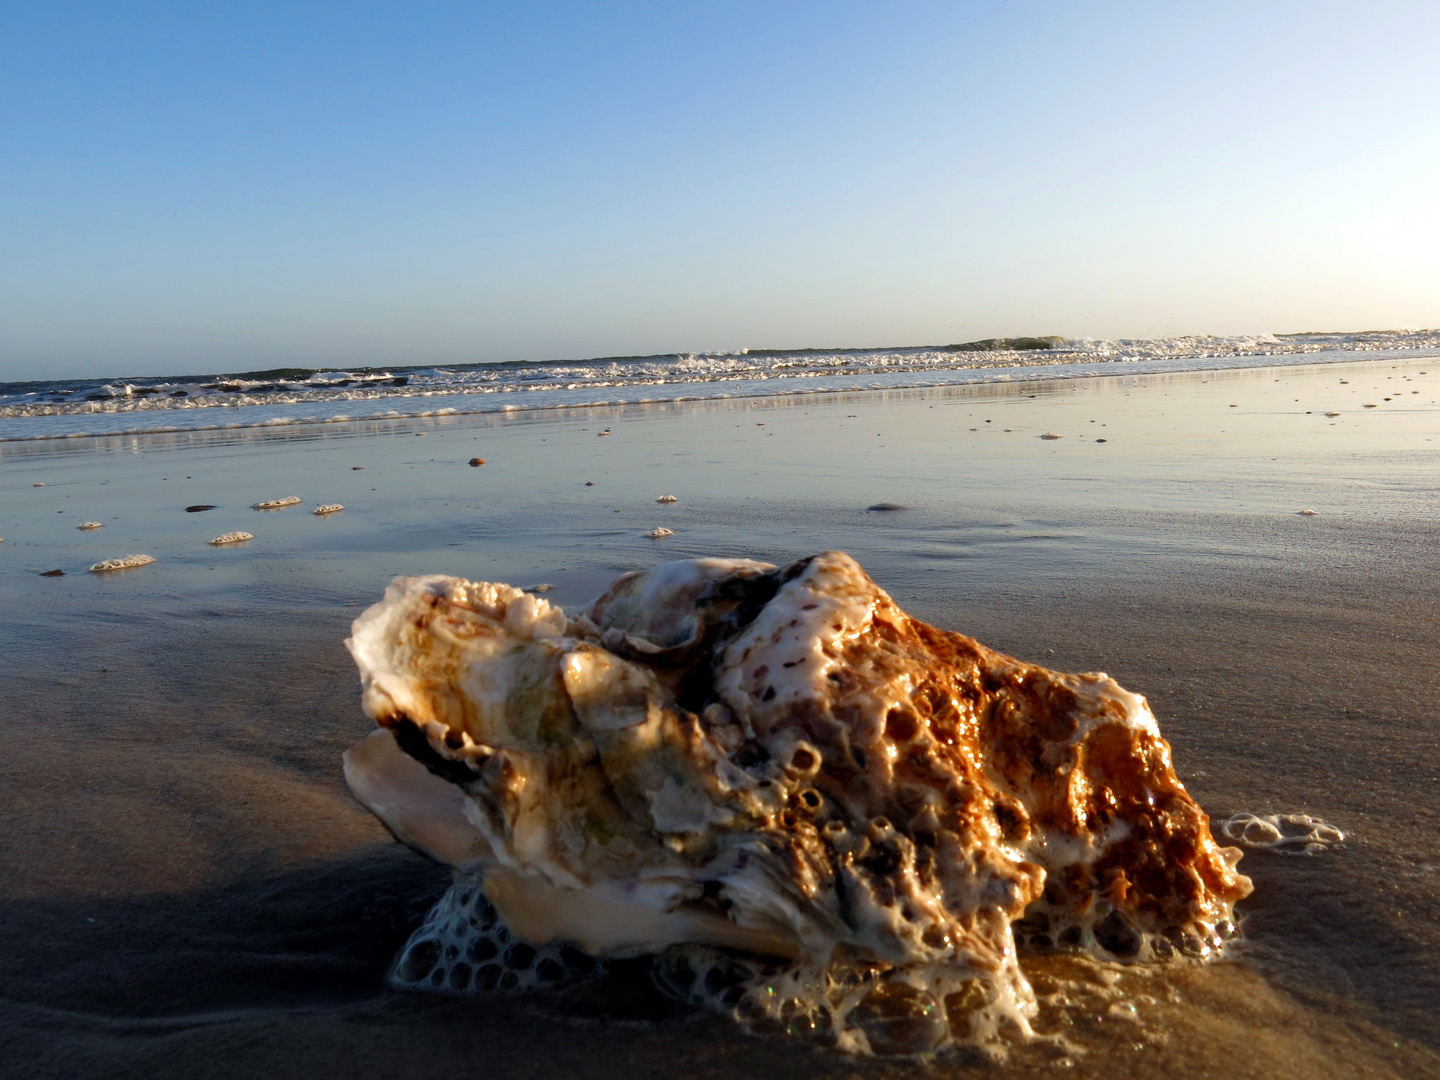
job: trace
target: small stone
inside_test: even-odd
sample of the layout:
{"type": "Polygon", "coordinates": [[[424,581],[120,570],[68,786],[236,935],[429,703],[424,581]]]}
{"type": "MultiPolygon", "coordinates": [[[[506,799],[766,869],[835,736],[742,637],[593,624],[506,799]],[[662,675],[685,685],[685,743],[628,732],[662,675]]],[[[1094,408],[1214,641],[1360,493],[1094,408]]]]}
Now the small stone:
{"type": "Polygon", "coordinates": [[[1045,440],[1057,440],[1061,438],[1061,435],[1054,433],[1044,433],[1039,436],[1040,439],[1045,440]]]}
{"type": "Polygon", "coordinates": [[[1312,509],[1303,509],[1297,512],[1301,516],[1315,516],[1317,512],[1312,509]]]}
{"type": "Polygon", "coordinates": [[[185,507],[185,512],[190,513],[196,513],[212,510],[217,507],[212,504],[198,504],[185,507]]]}
{"type": "Polygon", "coordinates": [[[1327,411],[1324,415],[1331,418],[1337,417],[1341,415],[1341,413],[1334,411],[1327,411]]]}
{"type": "Polygon", "coordinates": [[[43,483],[37,482],[32,485],[37,488],[43,487],[46,485],[43,483]]]}
{"type": "Polygon", "coordinates": [[[365,468],[361,466],[352,467],[352,471],[361,471],[365,468]]]}
{"type": "Polygon", "coordinates": [[[82,523],[77,526],[77,529],[88,531],[103,527],[103,523],[96,521],[88,521],[82,523]]]}
{"type": "Polygon", "coordinates": [[[41,572],[39,576],[50,577],[54,577],[65,576],[65,572],[61,569],[56,569],[44,572],[41,572]]]}
{"type": "Polygon", "coordinates": [[[677,497],[673,495],[662,495],[656,499],[656,502],[663,504],[674,503],[678,501],[677,497]]]}
{"type": "Polygon", "coordinates": [[[593,481],[587,481],[584,486],[595,486],[593,481]]]}
{"type": "Polygon", "coordinates": [[[675,534],[673,530],[662,527],[656,527],[642,535],[652,539],[658,539],[675,534]]]}
{"type": "Polygon", "coordinates": [[[486,463],[484,458],[474,457],[469,460],[468,464],[472,467],[478,467],[486,463]]]}

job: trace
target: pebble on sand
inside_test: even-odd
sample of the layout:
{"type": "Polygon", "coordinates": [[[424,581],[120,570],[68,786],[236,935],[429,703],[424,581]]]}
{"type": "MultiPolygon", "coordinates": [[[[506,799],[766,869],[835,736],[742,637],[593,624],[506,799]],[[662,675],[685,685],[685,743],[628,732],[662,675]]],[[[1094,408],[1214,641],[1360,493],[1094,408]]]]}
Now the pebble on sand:
{"type": "Polygon", "coordinates": [[[1314,510],[1309,508],[1298,511],[1298,516],[1314,516],[1318,513],[1314,510]]]}
{"type": "Polygon", "coordinates": [[[325,516],[342,511],[344,508],[342,504],[323,504],[315,509],[312,513],[317,516],[325,516]]]}
{"type": "Polygon", "coordinates": [[[53,577],[65,576],[65,572],[61,569],[54,569],[49,571],[41,572],[38,576],[53,577]]]}
{"type": "Polygon", "coordinates": [[[276,510],[299,504],[302,500],[298,497],[291,496],[274,500],[262,501],[252,505],[252,508],[259,510],[276,510]]]}
{"type": "Polygon", "coordinates": [[[1061,438],[1061,435],[1054,433],[1044,433],[1039,436],[1040,439],[1047,440],[1057,440],[1061,438]]]}
{"type": "Polygon", "coordinates": [[[89,572],[106,572],[127,569],[146,565],[156,562],[155,558],[146,554],[134,554],[122,557],[104,560],[89,567],[89,572]]]}
{"type": "Polygon", "coordinates": [[[597,437],[604,437],[610,435],[611,433],[610,429],[607,428],[597,434],[597,437]]]}
{"type": "Polygon", "coordinates": [[[1378,404],[1364,404],[1363,407],[1369,409],[1378,408],[1378,404]]]}
{"type": "Polygon", "coordinates": [[[362,466],[354,466],[351,471],[361,471],[365,468],[362,466]]]}
{"type": "Polygon", "coordinates": [[[209,541],[209,544],[213,546],[221,546],[238,543],[250,540],[254,538],[253,534],[242,531],[237,531],[224,534],[209,541]]]}
{"type": "Polygon", "coordinates": [[[486,463],[484,458],[474,457],[469,460],[468,464],[473,467],[478,467],[486,463]]]}
{"type": "Polygon", "coordinates": [[[78,529],[87,531],[97,529],[103,527],[103,523],[96,521],[86,521],[77,526],[78,529]]]}
{"type": "Polygon", "coordinates": [[[32,486],[37,488],[46,486],[45,484],[40,482],[35,482],[32,486]]]}
{"type": "Polygon", "coordinates": [[[675,534],[673,530],[662,527],[657,527],[643,534],[646,538],[658,539],[675,534]]]}
{"type": "Polygon", "coordinates": [[[595,486],[593,481],[587,481],[584,486],[595,486]]]}
{"type": "Polygon", "coordinates": [[[208,511],[216,508],[215,504],[198,504],[185,507],[185,512],[190,513],[194,513],[208,511]]]}
{"type": "Polygon", "coordinates": [[[678,502],[678,498],[676,496],[667,494],[659,497],[655,500],[658,503],[665,504],[678,502]]]}
{"type": "Polygon", "coordinates": [[[1331,418],[1340,416],[1342,413],[1335,411],[1327,411],[1324,415],[1331,418]]]}

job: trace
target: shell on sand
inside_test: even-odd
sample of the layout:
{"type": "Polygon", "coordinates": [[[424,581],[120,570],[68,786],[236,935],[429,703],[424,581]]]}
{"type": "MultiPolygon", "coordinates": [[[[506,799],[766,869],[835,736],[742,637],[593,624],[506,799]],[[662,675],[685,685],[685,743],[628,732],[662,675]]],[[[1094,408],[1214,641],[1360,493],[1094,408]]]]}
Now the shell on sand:
{"type": "Polygon", "coordinates": [[[298,497],[291,496],[274,500],[262,501],[252,505],[252,509],[263,510],[276,510],[299,504],[302,500],[298,497]]]}
{"type": "Polygon", "coordinates": [[[446,959],[470,932],[459,917],[481,889],[510,933],[533,943],[572,944],[595,956],[661,955],[656,972],[679,963],[697,989],[719,965],[730,968],[714,1007],[784,1028],[798,1015],[854,1052],[925,1053],[955,1041],[985,1043],[1028,1029],[1036,998],[1016,959],[1017,945],[1070,946],[1113,960],[1218,956],[1233,931],[1232,904],[1250,892],[1236,849],[1217,845],[1204,813],[1181,785],[1147,702],[1101,673],[1064,674],[1023,662],[909,617],[846,554],[830,551],[781,568],[749,560],[698,559],[623,575],[585,611],[574,615],[511,586],[438,576],[394,579],[384,598],[356,620],[348,645],[360,669],[363,707],[381,728],[345,755],[350,788],[402,840],[466,874],[409,943],[391,978],[399,986],[484,989],[471,967],[446,959]],[[737,951],[771,957],[764,978],[732,960],[737,951]]]}
{"type": "Polygon", "coordinates": [[[156,562],[155,558],[146,554],[134,554],[118,558],[104,560],[89,567],[89,572],[106,572],[127,569],[146,565],[156,562]]]}
{"type": "Polygon", "coordinates": [[[81,530],[93,530],[103,527],[103,523],[96,521],[87,521],[78,525],[77,528],[81,530]]]}
{"type": "Polygon", "coordinates": [[[340,512],[344,509],[343,504],[323,504],[311,512],[317,516],[324,516],[340,512]]]}
{"type": "Polygon", "coordinates": [[[250,540],[254,538],[253,534],[243,531],[236,531],[220,535],[207,543],[213,546],[221,546],[238,543],[250,540]]]}
{"type": "Polygon", "coordinates": [[[646,538],[657,539],[675,534],[673,530],[663,527],[656,527],[648,531],[643,534],[646,538]]]}
{"type": "Polygon", "coordinates": [[[678,502],[678,498],[676,496],[667,494],[659,497],[655,500],[657,503],[666,504],[678,502]]]}

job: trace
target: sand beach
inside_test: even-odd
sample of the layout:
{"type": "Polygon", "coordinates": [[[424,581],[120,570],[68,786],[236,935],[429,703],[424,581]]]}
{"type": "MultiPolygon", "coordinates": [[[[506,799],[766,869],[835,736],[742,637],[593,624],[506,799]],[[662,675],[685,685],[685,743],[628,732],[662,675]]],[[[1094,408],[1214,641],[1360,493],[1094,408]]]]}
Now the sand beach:
{"type": "Polygon", "coordinates": [[[0,442],[0,642],[5,668],[0,796],[0,1075],[20,1077],[487,1076],[920,1076],[1257,1077],[1440,1076],[1440,792],[1434,728],[1440,709],[1440,359],[1429,357],[870,391],[0,442]],[[1346,832],[1345,847],[1300,859],[1249,853],[1240,867],[1255,880],[1234,960],[1212,965],[1108,966],[1037,955],[1024,961],[1035,976],[1094,988],[1050,1005],[1043,1022],[1068,1031],[1075,1053],[1016,1044],[1003,1062],[953,1055],[926,1062],[852,1059],[784,1038],[760,1039],[665,1001],[637,977],[579,996],[452,999],[387,990],[384,977],[398,947],[449,882],[448,872],[400,845],[346,791],[339,754],[368,731],[343,638],[394,574],[443,573],[538,587],[563,607],[580,607],[619,573],[673,559],[722,554],[782,562],[825,549],[845,549],[911,614],[1058,670],[1105,671],[1150,701],[1186,785],[1209,814],[1309,813],[1346,832]],[[155,562],[103,574],[89,566],[139,552],[155,562]]]}

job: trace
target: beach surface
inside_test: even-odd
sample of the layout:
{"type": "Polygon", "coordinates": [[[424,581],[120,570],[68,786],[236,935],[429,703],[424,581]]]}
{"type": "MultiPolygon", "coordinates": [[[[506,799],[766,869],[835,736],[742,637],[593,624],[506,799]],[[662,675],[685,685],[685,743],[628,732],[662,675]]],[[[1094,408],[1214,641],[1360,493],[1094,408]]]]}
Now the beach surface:
{"type": "Polygon", "coordinates": [[[0,443],[0,645],[6,659],[0,792],[0,1076],[528,1076],[994,1076],[1440,1076],[1440,763],[1435,752],[1440,676],[1440,361],[1430,358],[939,388],[0,443]],[[1345,847],[1298,859],[1252,852],[1240,866],[1256,882],[1233,963],[1120,967],[1033,956],[1032,980],[1062,986],[1040,1019],[1071,1044],[1016,1045],[1002,1062],[955,1056],[928,1062],[854,1060],[785,1038],[754,1039],[719,1019],[674,1009],[633,977],[581,995],[457,1000],[387,991],[383,979],[396,950],[449,883],[448,873],[396,843],[344,788],[339,754],[370,730],[343,638],[394,574],[442,573],[537,587],[566,609],[581,606],[619,573],[672,559],[721,554],[784,561],[834,547],[848,551],[911,614],[1053,669],[1106,672],[1149,699],[1186,785],[1210,815],[1307,812],[1345,831],[1345,847]],[[129,570],[89,574],[90,564],[140,552],[157,561],[129,570]],[[302,503],[270,512],[251,505],[291,496],[302,503]],[[241,530],[254,539],[217,547],[208,541],[241,530]]]}

